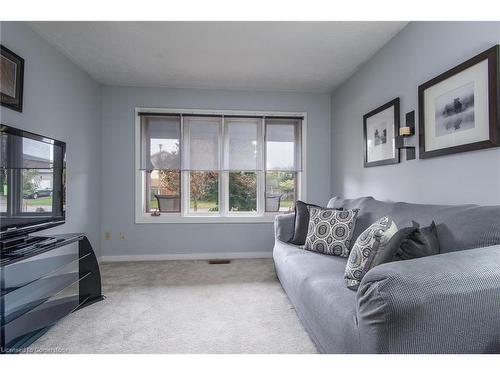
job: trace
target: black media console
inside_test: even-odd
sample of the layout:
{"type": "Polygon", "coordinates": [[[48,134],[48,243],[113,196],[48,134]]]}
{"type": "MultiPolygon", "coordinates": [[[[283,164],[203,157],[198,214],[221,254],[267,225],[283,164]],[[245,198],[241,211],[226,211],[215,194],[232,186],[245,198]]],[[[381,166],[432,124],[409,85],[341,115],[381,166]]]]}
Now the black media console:
{"type": "Polygon", "coordinates": [[[16,244],[15,239],[4,242],[0,254],[0,310],[1,316],[0,353],[20,353],[61,319],[76,310],[103,299],[99,266],[90,242],[84,234],[77,233],[73,234],[42,236],[32,236],[20,238],[16,244]]]}

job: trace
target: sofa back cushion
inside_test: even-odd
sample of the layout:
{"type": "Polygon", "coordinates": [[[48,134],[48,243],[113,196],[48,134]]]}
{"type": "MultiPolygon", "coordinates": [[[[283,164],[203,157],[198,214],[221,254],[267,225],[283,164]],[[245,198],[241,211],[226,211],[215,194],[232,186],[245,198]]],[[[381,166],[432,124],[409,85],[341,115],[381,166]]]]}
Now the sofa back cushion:
{"type": "Polygon", "coordinates": [[[500,206],[458,205],[460,206],[415,204],[400,202],[389,202],[379,201],[371,197],[365,197],[353,199],[346,199],[334,196],[328,203],[329,208],[359,209],[356,225],[353,236],[353,241],[374,222],[385,215],[393,218],[399,228],[411,226],[413,221],[419,222],[421,226],[429,226],[433,220],[436,224],[441,253],[496,245],[500,244],[500,206]]]}

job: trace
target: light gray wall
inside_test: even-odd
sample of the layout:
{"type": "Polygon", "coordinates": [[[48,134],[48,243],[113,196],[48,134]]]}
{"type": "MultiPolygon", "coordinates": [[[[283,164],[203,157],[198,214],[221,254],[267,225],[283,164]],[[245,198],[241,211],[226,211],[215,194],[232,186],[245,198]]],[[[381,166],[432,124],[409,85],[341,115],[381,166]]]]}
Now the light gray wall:
{"type": "Polygon", "coordinates": [[[25,59],[24,92],[23,112],[21,113],[0,106],[1,123],[58,139],[67,142],[67,215],[66,224],[50,229],[51,233],[78,232],[86,232],[99,255],[100,212],[101,132],[101,90],[99,85],[23,23],[13,22],[0,22],[0,43],[25,59]]]}
{"type": "Polygon", "coordinates": [[[434,22],[412,22],[395,37],[332,95],[332,194],[348,197],[355,197],[369,195],[385,200],[397,200],[420,203],[458,204],[463,203],[500,204],[500,149],[478,151],[445,156],[425,160],[403,161],[398,165],[363,168],[362,119],[364,114],[396,97],[401,97],[401,121],[404,121],[404,113],[417,109],[417,89],[419,85],[500,42],[500,22],[434,22]]]}
{"type": "Polygon", "coordinates": [[[330,195],[331,163],[331,139],[330,94],[210,90],[119,87],[103,87],[102,116],[102,232],[110,231],[114,235],[112,240],[101,240],[102,255],[137,255],[240,252],[271,252],[273,243],[273,231],[271,223],[248,224],[134,224],[134,107],[154,107],[245,110],[306,111],[308,115],[307,142],[308,146],[307,161],[307,185],[308,199],[312,202],[322,204],[326,203],[330,195]],[[121,232],[125,233],[126,240],[119,240],[117,235],[121,232]]]}

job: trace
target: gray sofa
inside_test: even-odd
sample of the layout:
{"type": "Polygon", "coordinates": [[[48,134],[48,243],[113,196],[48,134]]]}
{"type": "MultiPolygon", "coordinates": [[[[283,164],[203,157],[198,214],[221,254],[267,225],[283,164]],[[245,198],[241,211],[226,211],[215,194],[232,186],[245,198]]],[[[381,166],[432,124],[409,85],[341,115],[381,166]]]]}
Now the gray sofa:
{"type": "Polygon", "coordinates": [[[413,219],[425,227],[435,220],[442,254],[417,259],[388,263],[375,267],[366,274],[357,292],[347,288],[344,280],[345,258],[309,252],[289,243],[294,231],[294,213],[277,216],[275,222],[275,244],[273,254],[277,275],[304,326],[320,351],[324,353],[500,353],[500,206],[446,206],[383,202],[372,198],[346,199],[335,197],[330,200],[328,207],[360,210],[353,239],[382,215],[390,215],[400,228],[410,225],[413,219]]]}

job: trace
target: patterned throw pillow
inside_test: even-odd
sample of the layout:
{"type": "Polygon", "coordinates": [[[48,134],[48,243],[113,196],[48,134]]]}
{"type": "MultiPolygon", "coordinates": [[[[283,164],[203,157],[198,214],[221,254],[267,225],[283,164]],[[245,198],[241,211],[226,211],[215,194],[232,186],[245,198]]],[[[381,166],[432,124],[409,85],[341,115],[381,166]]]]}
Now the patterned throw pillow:
{"type": "Polygon", "coordinates": [[[304,247],[305,249],[325,254],[345,257],[349,256],[350,243],[354,229],[358,211],[357,209],[341,211],[334,209],[311,207],[309,211],[310,217],[308,231],[306,241],[304,247]]]}
{"type": "Polygon", "coordinates": [[[388,255],[384,253],[390,251],[394,251],[389,244],[394,235],[398,232],[397,226],[391,218],[387,217],[382,217],[363,232],[357,239],[350,254],[345,271],[345,277],[348,288],[357,290],[361,281],[364,276],[371,268],[380,263],[376,258],[384,258],[388,255]]]}

